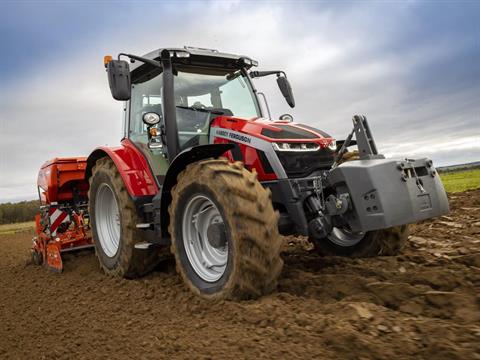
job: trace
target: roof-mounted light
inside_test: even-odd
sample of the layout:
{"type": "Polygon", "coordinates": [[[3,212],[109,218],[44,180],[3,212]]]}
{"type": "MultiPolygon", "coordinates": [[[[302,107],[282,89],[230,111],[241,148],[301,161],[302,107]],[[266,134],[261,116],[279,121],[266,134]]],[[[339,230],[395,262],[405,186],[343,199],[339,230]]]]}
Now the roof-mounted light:
{"type": "Polygon", "coordinates": [[[175,56],[178,58],[188,58],[190,57],[190,53],[187,51],[180,51],[176,50],[175,52],[175,56]]]}
{"type": "Polygon", "coordinates": [[[240,63],[245,66],[250,68],[250,67],[254,66],[258,66],[258,62],[247,57],[243,57],[239,59],[240,63]]]}

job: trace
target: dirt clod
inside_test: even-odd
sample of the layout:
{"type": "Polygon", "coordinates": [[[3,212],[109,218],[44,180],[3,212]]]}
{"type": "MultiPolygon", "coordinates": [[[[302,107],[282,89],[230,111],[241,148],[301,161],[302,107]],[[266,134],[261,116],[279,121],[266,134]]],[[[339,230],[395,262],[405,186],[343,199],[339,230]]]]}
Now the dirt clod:
{"type": "Polygon", "coordinates": [[[358,259],[334,257],[320,257],[303,238],[285,238],[283,257],[285,264],[277,292],[259,299],[239,302],[227,301],[212,302],[196,297],[184,286],[174,270],[174,264],[164,264],[144,278],[137,280],[116,279],[102,275],[93,253],[64,254],[65,272],[59,275],[30,264],[25,266],[32,235],[23,234],[0,236],[0,359],[197,359],[261,358],[297,359],[480,359],[480,189],[455,195],[451,200],[451,213],[440,219],[414,225],[406,248],[401,256],[358,259]]]}

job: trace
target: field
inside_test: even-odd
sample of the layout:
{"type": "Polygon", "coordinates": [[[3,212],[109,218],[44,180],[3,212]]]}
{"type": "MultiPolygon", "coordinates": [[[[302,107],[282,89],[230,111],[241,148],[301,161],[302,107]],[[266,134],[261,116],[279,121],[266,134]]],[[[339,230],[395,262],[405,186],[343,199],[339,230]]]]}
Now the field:
{"type": "Polygon", "coordinates": [[[443,183],[447,192],[459,192],[467,190],[472,189],[480,188],[480,169],[476,169],[474,170],[470,170],[454,172],[441,173],[440,175],[443,183]]]}
{"type": "Polygon", "coordinates": [[[26,222],[10,224],[6,224],[0,225],[0,235],[15,234],[15,233],[26,232],[30,232],[34,229],[35,225],[35,221],[29,221],[31,222],[26,222]]]}
{"type": "Polygon", "coordinates": [[[170,260],[145,278],[134,280],[110,278],[100,272],[95,256],[90,252],[66,255],[64,274],[56,274],[28,263],[28,252],[32,234],[26,233],[0,236],[0,359],[263,359],[480,359],[480,190],[450,194],[452,212],[447,216],[413,226],[407,247],[401,256],[358,259],[321,257],[314,252],[308,242],[301,238],[285,238],[283,255],[285,262],[277,292],[254,301],[233,302],[229,301],[209,302],[194,296],[183,285],[170,260]]]}

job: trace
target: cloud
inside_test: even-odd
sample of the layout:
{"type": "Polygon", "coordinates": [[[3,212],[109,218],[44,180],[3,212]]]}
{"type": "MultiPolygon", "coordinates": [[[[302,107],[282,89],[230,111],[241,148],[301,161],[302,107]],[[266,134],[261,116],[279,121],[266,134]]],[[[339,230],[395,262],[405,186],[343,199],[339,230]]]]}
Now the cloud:
{"type": "Polygon", "coordinates": [[[0,201],[36,197],[35,177],[41,164],[52,157],[86,155],[97,145],[117,145],[121,137],[122,104],[111,99],[102,62],[103,54],[123,52],[142,54],[159,47],[190,45],[249,55],[260,61],[260,69],[282,69],[286,71],[294,89],[297,105],[293,110],[286,105],[272,78],[258,79],[256,87],[266,93],[274,116],[289,112],[299,121],[321,128],[340,139],[350,131],[352,114],[367,114],[379,147],[389,154],[429,155],[439,164],[479,160],[480,105],[477,61],[480,54],[478,38],[472,35],[476,21],[472,8],[411,2],[385,4],[357,2],[308,3],[236,2],[192,2],[177,3],[123,3],[119,6],[80,7],[74,4],[58,6],[47,18],[52,29],[42,20],[41,9],[30,4],[28,18],[38,19],[19,23],[22,13],[19,8],[7,12],[11,18],[0,30],[8,32],[8,45],[15,55],[2,69],[6,79],[0,86],[0,201]],[[38,44],[26,63],[21,49],[23,39],[38,44]],[[69,18],[71,25],[66,36],[59,33],[69,18]],[[37,39],[32,40],[38,25],[43,25],[37,39]]]}

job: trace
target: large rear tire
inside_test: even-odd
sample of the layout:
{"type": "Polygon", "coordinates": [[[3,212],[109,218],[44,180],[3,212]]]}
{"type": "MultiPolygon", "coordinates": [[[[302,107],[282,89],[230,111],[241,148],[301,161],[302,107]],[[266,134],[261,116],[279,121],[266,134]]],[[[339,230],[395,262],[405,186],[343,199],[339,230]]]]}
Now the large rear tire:
{"type": "Polygon", "coordinates": [[[135,244],[142,241],[141,236],[136,228],[136,224],[141,222],[136,212],[134,204],[127,191],[120,175],[111,158],[106,157],[98,160],[92,170],[92,174],[90,178],[89,199],[89,210],[96,255],[104,272],[110,275],[128,278],[133,278],[141,276],[153,269],[160,259],[158,250],[138,250],[134,248],[135,244]]]}
{"type": "Polygon", "coordinates": [[[170,220],[169,230],[172,240],[172,252],[175,256],[177,270],[189,288],[202,297],[220,299],[238,299],[255,298],[273,291],[276,287],[283,264],[280,254],[282,241],[279,235],[277,226],[278,216],[273,209],[271,201],[271,193],[259,183],[254,172],[247,171],[240,162],[231,163],[223,159],[209,159],[190,164],[178,177],[178,183],[172,190],[172,202],[169,208],[170,220]]]}

